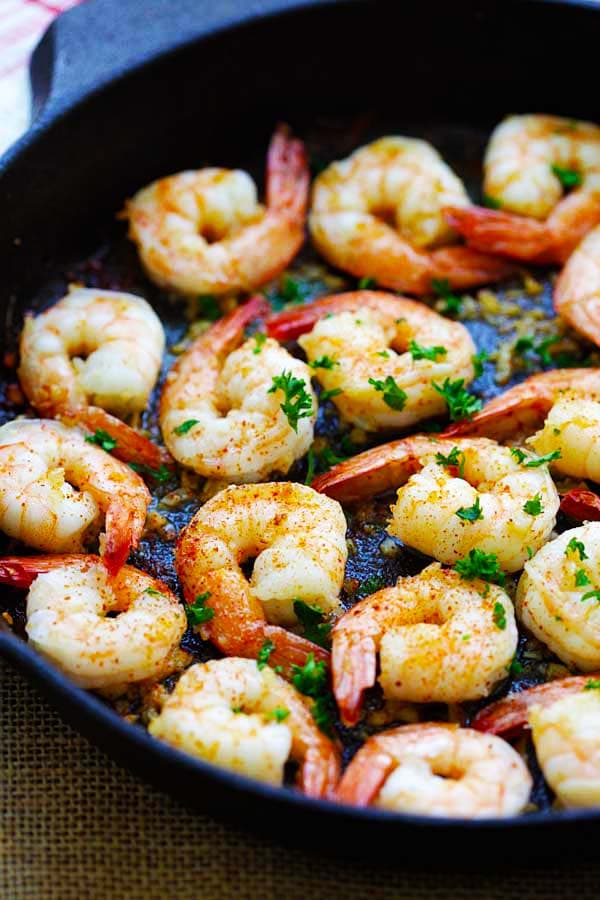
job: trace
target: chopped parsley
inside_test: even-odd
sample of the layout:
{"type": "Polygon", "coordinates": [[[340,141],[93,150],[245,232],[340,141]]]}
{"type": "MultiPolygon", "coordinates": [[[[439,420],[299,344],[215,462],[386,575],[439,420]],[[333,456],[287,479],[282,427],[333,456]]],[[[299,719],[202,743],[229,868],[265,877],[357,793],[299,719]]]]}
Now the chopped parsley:
{"type": "Polygon", "coordinates": [[[199,318],[211,321],[216,321],[223,315],[219,304],[216,298],[211,295],[199,295],[196,299],[199,318]]]}
{"type": "Polygon", "coordinates": [[[196,424],[199,424],[199,420],[193,419],[188,419],[178,426],[173,429],[173,433],[177,435],[184,435],[188,433],[196,424]]]}
{"type": "Polygon", "coordinates": [[[258,355],[261,351],[267,339],[267,335],[263,332],[257,332],[253,335],[255,342],[255,346],[253,349],[253,354],[258,355]]]}
{"type": "Polygon", "coordinates": [[[145,592],[151,596],[163,596],[160,591],[157,590],[151,587],[149,587],[144,590],[144,594],[145,592]]]}
{"type": "Polygon", "coordinates": [[[432,381],[432,387],[443,397],[447,404],[451,421],[458,421],[472,418],[473,414],[479,411],[482,407],[482,401],[478,398],[468,392],[464,387],[464,379],[459,379],[455,381],[446,378],[442,386],[432,381]]]}
{"type": "Polygon", "coordinates": [[[543,511],[543,506],[541,500],[541,496],[538,492],[532,499],[526,501],[523,507],[523,511],[528,514],[532,516],[536,516],[540,515],[543,511]]]}
{"type": "Polygon", "coordinates": [[[292,683],[296,689],[306,696],[317,698],[327,689],[327,669],[324,661],[315,662],[314,653],[310,653],[304,666],[292,665],[292,683]]]}
{"type": "Polygon", "coordinates": [[[343,393],[342,388],[335,388],[328,390],[322,391],[319,398],[321,402],[325,402],[336,396],[337,396],[343,393]]]}
{"type": "Polygon", "coordinates": [[[501,208],[501,201],[498,199],[488,194],[483,194],[483,205],[490,209],[497,210],[501,208]]]}
{"type": "Polygon", "coordinates": [[[513,676],[517,676],[523,672],[523,666],[520,662],[515,655],[508,668],[509,674],[513,676]]]}
{"type": "Polygon", "coordinates": [[[499,567],[497,555],[492,553],[488,554],[476,548],[470,551],[468,556],[459,561],[455,564],[454,569],[461,577],[464,580],[470,581],[478,578],[488,582],[503,585],[505,584],[505,576],[499,567]]]}
{"type": "Polygon", "coordinates": [[[390,359],[390,353],[386,350],[382,350],[384,351],[380,351],[376,352],[376,355],[380,357],[388,359],[389,357],[390,359]]]}
{"type": "Polygon", "coordinates": [[[170,476],[170,472],[164,464],[158,470],[141,463],[129,462],[128,465],[134,471],[139,474],[147,474],[156,480],[161,483],[167,482],[170,476]]]}
{"type": "Polygon", "coordinates": [[[316,465],[316,461],[315,454],[312,448],[309,448],[307,455],[307,471],[304,483],[306,485],[310,485],[314,478],[316,465]]]}
{"type": "Polygon", "coordinates": [[[105,451],[109,452],[117,446],[117,441],[114,437],[104,430],[98,428],[93,435],[89,435],[84,438],[86,442],[100,446],[105,451]]]}
{"type": "Polygon", "coordinates": [[[521,449],[513,447],[509,451],[519,464],[524,464],[524,468],[538,468],[555,460],[561,458],[561,450],[556,450],[543,456],[532,458],[528,458],[527,454],[521,449]],[[527,459],[527,462],[523,462],[527,459]]]}
{"type": "Polygon", "coordinates": [[[584,685],[584,690],[589,690],[600,689],[600,679],[591,679],[584,685]]]}
{"type": "Polygon", "coordinates": [[[582,598],[581,597],[582,602],[591,599],[596,599],[600,604],[600,590],[593,590],[584,594],[582,598]]]}
{"type": "Polygon", "coordinates": [[[333,369],[335,366],[340,366],[340,362],[327,355],[324,355],[320,357],[309,363],[309,366],[314,369],[321,368],[329,370],[333,369]]]}
{"type": "Polygon", "coordinates": [[[303,302],[309,292],[308,286],[288,275],[284,275],[281,280],[280,293],[283,299],[287,303],[297,304],[303,302]]]}
{"type": "Polygon", "coordinates": [[[359,585],[358,592],[361,596],[369,596],[375,593],[383,587],[384,581],[380,576],[371,576],[359,585]]]}
{"type": "Polygon", "coordinates": [[[565,550],[564,555],[567,556],[571,553],[580,555],[579,556],[580,561],[583,561],[588,558],[583,542],[579,541],[575,538],[571,538],[565,550]]]}
{"type": "Polygon", "coordinates": [[[489,354],[484,350],[472,356],[472,363],[473,365],[475,378],[479,377],[483,374],[484,368],[484,363],[489,359],[489,354]]]}
{"type": "Polygon", "coordinates": [[[546,366],[550,366],[554,364],[554,360],[548,349],[553,345],[561,340],[558,335],[553,335],[544,339],[537,344],[534,341],[533,337],[529,336],[522,336],[514,343],[514,351],[523,357],[530,352],[537,355],[542,365],[546,366]]]}
{"type": "Polygon", "coordinates": [[[275,644],[271,640],[267,638],[262,645],[257,656],[257,666],[260,671],[268,665],[270,656],[275,649],[275,644]]]}
{"type": "Polygon", "coordinates": [[[578,569],[575,575],[575,583],[576,587],[582,587],[591,584],[590,580],[584,569],[578,569]]]}
{"type": "Polygon", "coordinates": [[[462,641],[468,641],[471,639],[471,635],[469,634],[463,634],[461,638],[462,641]]]}
{"type": "Polygon", "coordinates": [[[281,409],[287,417],[290,427],[297,433],[299,419],[311,416],[314,412],[311,397],[306,388],[305,380],[295,377],[291,372],[284,372],[280,375],[272,377],[273,384],[267,393],[273,393],[280,389],[285,395],[285,402],[279,405],[281,409]]]}
{"type": "Polygon", "coordinates": [[[290,711],[288,709],[281,707],[276,707],[267,714],[266,719],[268,720],[273,719],[278,723],[282,722],[290,715],[290,711]]]}
{"type": "Polygon", "coordinates": [[[441,453],[436,453],[435,458],[436,463],[445,467],[457,467],[461,479],[464,475],[465,457],[463,451],[459,450],[459,446],[455,446],[447,456],[441,453]]]}
{"type": "Polygon", "coordinates": [[[214,609],[207,605],[207,601],[210,597],[210,591],[196,596],[193,603],[184,606],[189,625],[193,627],[208,622],[214,617],[215,613],[214,609]]]}
{"type": "Polygon", "coordinates": [[[482,512],[479,495],[472,507],[460,507],[455,513],[456,516],[465,521],[473,522],[484,518],[482,512]]]}
{"type": "Polygon", "coordinates": [[[421,346],[412,339],[411,340],[408,348],[413,360],[420,360],[424,359],[436,362],[438,356],[447,356],[447,349],[442,346],[425,347],[421,346]]]}
{"type": "Polygon", "coordinates": [[[400,411],[404,408],[408,395],[397,384],[395,380],[392,376],[387,376],[385,381],[369,378],[368,382],[374,387],[377,392],[383,392],[383,402],[394,410],[400,411]]]}
{"type": "Polygon", "coordinates": [[[459,315],[462,309],[462,298],[453,293],[448,279],[432,279],[431,286],[434,293],[444,301],[443,313],[459,315]]]}
{"type": "Polygon", "coordinates": [[[580,186],[583,180],[582,176],[578,171],[560,166],[555,164],[551,166],[552,173],[557,177],[564,189],[572,189],[580,186]]]}
{"type": "Polygon", "coordinates": [[[323,621],[324,617],[322,610],[318,607],[309,605],[300,599],[295,599],[293,605],[293,610],[304,629],[304,635],[306,639],[323,647],[328,647],[328,637],[333,625],[323,621]]]}
{"type": "Polygon", "coordinates": [[[493,619],[494,623],[499,630],[506,630],[506,612],[505,608],[501,602],[497,601],[494,605],[493,612],[493,619]]]}
{"type": "Polygon", "coordinates": [[[371,290],[376,289],[378,285],[376,279],[369,277],[362,277],[358,282],[357,286],[359,290],[371,290]]]}
{"type": "Polygon", "coordinates": [[[532,559],[534,555],[534,551],[532,547],[531,546],[527,546],[526,549],[528,557],[528,559],[532,559]]]}

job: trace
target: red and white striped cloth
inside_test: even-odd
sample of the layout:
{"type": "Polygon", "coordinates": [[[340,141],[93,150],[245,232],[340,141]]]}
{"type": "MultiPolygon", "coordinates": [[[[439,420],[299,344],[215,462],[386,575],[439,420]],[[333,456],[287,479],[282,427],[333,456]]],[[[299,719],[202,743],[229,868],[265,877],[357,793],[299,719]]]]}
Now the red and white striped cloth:
{"type": "Polygon", "coordinates": [[[0,0],[0,154],[27,128],[29,121],[29,89],[27,67],[30,54],[42,34],[56,15],[76,5],[82,0],[0,0]]]}

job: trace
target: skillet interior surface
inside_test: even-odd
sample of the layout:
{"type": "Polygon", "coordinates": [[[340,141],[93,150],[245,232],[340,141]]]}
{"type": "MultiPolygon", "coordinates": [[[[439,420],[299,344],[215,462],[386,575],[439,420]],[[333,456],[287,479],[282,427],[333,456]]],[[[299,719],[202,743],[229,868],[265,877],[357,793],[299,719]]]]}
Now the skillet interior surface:
{"type": "MultiPolygon", "coordinates": [[[[30,146],[25,146],[4,174],[4,197],[11,195],[14,216],[2,239],[5,267],[5,368],[1,385],[0,422],[24,411],[14,390],[14,353],[24,311],[42,309],[64,294],[69,283],[130,291],[146,297],[160,314],[171,349],[182,341],[191,320],[202,317],[202,309],[168,297],[145,278],[122,224],[113,217],[125,198],[147,181],[181,168],[215,164],[246,168],[261,182],[265,148],[274,123],[283,117],[306,140],[314,170],[382,134],[411,134],[431,141],[465,181],[474,200],[479,198],[483,150],[490,128],[505,112],[532,109],[595,118],[581,91],[574,96],[553,72],[542,74],[538,42],[554,33],[567,13],[571,29],[599,21],[581,9],[534,4],[507,4],[505,16],[485,5],[458,4],[452,15],[436,9],[437,28],[412,4],[402,10],[383,4],[337,4],[240,27],[151,65],[58,120],[30,146]],[[292,68],[287,59],[292,44],[311,46],[310,64],[301,53],[292,68]],[[497,47],[512,34],[510,67],[497,47]],[[403,36],[400,66],[390,32],[403,36]],[[39,183],[39,161],[44,150],[45,182],[39,183]],[[343,21],[344,53],[335,38],[343,21]],[[420,49],[412,48],[411,33],[420,35],[420,49]],[[243,76],[252,60],[253,80],[243,76]],[[25,175],[37,181],[26,189],[25,175]]],[[[187,800],[251,819],[255,797],[269,797],[274,809],[283,812],[288,802],[308,815],[321,805],[261,788],[199,765],[139,735],[123,739],[123,724],[118,723],[113,752],[131,762],[134,747],[149,757],[137,768],[187,800]],[[184,780],[201,771],[213,797],[193,798],[184,780]],[[169,771],[170,783],[159,777],[159,767],[169,771]]],[[[369,585],[393,583],[398,575],[418,572],[429,560],[396,543],[385,557],[380,551],[389,497],[350,510],[350,536],[357,550],[350,554],[343,603],[349,606],[369,585]]],[[[557,333],[551,306],[552,272],[537,272],[533,289],[519,277],[494,292],[509,315],[492,313],[475,294],[463,306],[463,316],[479,350],[492,351],[514,336],[517,321],[537,308],[546,314],[532,323],[539,341],[557,333]]],[[[160,499],[177,485],[171,483],[157,488],[154,503],[167,524],[147,535],[131,561],[175,587],[172,538],[199,505],[192,491],[179,507],[165,508],[160,499]]],[[[288,271],[303,301],[357,284],[354,280],[325,268],[308,245],[288,271]]],[[[45,671],[44,663],[28,661],[30,675],[53,686],[53,699],[68,708],[70,692],[79,698],[70,715],[82,714],[82,728],[96,737],[115,716],[45,671]]],[[[543,680],[557,661],[531,642],[520,641],[521,675],[502,683],[496,695],[543,680]]],[[[579,816],[551,812],[552,798],[538,776],[532,800],[537,811],[513,822],[518,828],[537,823],[548,836],[579,816]]],[[[349,437],[330,404],[321,410],[316,434],[339,456],[347,454],[349,437]]],[[[378,822],[368,840],[416,820],[412,818],[351,813],[343,829],[378,822]]],[[[554,349],[566,348],[573,364],[599,364],[593,348],[568,332],[554,349]]],[[[23,628],[22,596],[6,590],[0,599],[18,634],[23,628]]],[[[495,365],[489,361],[474,388],[484,401],[505,388],[494,381],[495,365]]],[[[347,759],[370,728],[340,730],[347,759]]],[[[199,660],[215,655],[210,646],[188,633],[184,646],[199,660]]],[[[275,307],[290,299],[284,278],[265,288],[275,307]]],[[[541,366],[539,358],[518,363],[508,385],[541,366]]],[[[567,84],[585,83],[587,61],[577,55],[578,70],[567,84]]],[[[156,407],[159,385],[144,424],[157,434],[156,407]]],[[[375,691],[369,701],[374,723],[382,701],[375,691]]],[[[451,827],[424,821],[418,827],[451,833],[451,827]]],[[[25,648],[11,644],[7,655],[24,660],[25,648]]],[[[304,460],[289,475],[303,481],[307,471],[304,460]]],[[[170,349],[164,360],[162,378],[176,357],[170,349]]],[[[135,717],[139,712],[134,698],[125,711],[135,717]]],[[[491,823],[473,834],[487,833],[503,825],[491,823]]],[[[428,715],[443,718],[446,710],[431,708],[428,715]]],[[[5,541],[3,552],[16,546],[5,541]]]]}

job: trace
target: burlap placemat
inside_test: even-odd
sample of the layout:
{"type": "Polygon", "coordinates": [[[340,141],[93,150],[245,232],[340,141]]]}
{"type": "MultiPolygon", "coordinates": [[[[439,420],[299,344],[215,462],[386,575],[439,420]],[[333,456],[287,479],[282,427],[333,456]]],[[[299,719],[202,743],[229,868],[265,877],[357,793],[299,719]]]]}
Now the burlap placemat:
{"type": "MultiPolygon", "coordinates": [[[[517,872],[454,875],[403,870],[401,861],[383,859],[372,865],[340,862],[302,851],[288,850],[188,811],[123,770],[65,724],[23,679],[0,661],[0,896],[5,900],[156,900],[209,898],[213,900],[267,900],[317,898],[348,900],[371,897],[393,900],[495,900],[508,897],[523,900],[559,900],[600,897],[600,864],[592,866],[530,868],[517,872]]],[[[527,855],[527,846],[514,846],[513,852],[527,855]]]]}

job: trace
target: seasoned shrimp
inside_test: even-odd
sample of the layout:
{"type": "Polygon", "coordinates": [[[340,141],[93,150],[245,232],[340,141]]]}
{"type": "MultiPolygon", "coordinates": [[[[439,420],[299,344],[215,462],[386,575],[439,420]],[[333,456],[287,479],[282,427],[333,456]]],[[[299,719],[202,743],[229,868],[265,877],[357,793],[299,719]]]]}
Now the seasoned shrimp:
{"type": "Polygon", "coordinates": [[[505,677],[516,650],[518,637],[511,600],[501,588],[477,580],[466,583],[454,570],[444,570],[435,562],[415,577],[399,578],[395,586],[381,590],[361,601],[338,620],[333,631],[332,664],[334,693],[344,722],[353,726],[358,720],[364,690],[375,683],[377,654],[379,651],[381,672],[379,680],[386,698],[405,701],[455,703],[487,696],[499,680],[505,677]],[[502,612],[501,627],[497,624],[500,608],[502,612]]]}
{"type": "Polygon", "coordinates": [[[83,550],[86,540],[98,533],[102,513],[105,519],[104,563],[113,576],[123,564],[131,550],[136,547],[143,531],[150,494],[141,478],[130,468],[98,447],[86,442],[84,435],[79,429],[67,427],[54,421],[21,419],[0,427],[0,528],[11,537],[39,550],[55,552],[83,550]]]}
{"type": "Polygon", "coordinates": [[[288,265],[303,243],[309,179],[307,160],[303,144],[291,138],[285,126],[278,126],[268,150],[266,182],[266,208],[257,203],[257,189],[250,176],[243,171],[214,168],[182,172],[159,180],[140,190],[125,206],[123,216],[129,220],[129,236],[136,243],[141,260],[149,275],[156,283],[184,295],[224,294],[250,290],[272,279],[288,265]]]}
{"type": "Polygon", "coordinates": [[[279,482],[256,485],[231,486],[212,497],[197,513],[179,537],[176,554],[176,567],[187,603],[192,605],[199,595],[204,597],[213,613],[200,628],[201,636],[212,641],[227,655],[256,657],[266,641],[273,648],[270,663],[282,665],[288,673],[292,664],[305,664],[308,653],[314,653],[316,659],[328,660],[328,652],[282,627],[295,624],[294,600],[299,599],[318,607],[326,614],[339,609],[339,595],[343,581],[347,550],[345,539],[346,522],[340,505],[301,484],[279,482]],[[254,556],[254,564],[250,582],[240,567],[254,556]]]}
{"type": "Polygon", "coordinates": [[[430,816],[460,818],[510,817],[522,811],[528,802],[532,784],[532,779],[523,760],[511,746],[500,738],[447,724],[425,723],[404,726],[370,737],[353,759],[343,776],[336,794],[338,800],[358,806],[374,805],[384,809],[430,816]]]}
{"type": "Polygon", "coordinates": [[[273,785],[282,785],[286,760],[291,759],[300,764],[299,785],[304,794],[314,797],[329,797],[337,785],[340,765],[338,752],[333,742],[320,731],[313,720],[309,708],[299,693],[269,667],[260,670],[254,661],[235,657],[193,665],[180,678],[173,692],[166,700],[159,715],[148,726],[151,734],[182,750],[215,764],[273,785]]]}
{"type": "Polygon", "coordinates": [[[454,288],[464,288],[500,279],[512,270],[502,261],[464,247],[439,247],[452,241],[455,236],[444,220],[442,209],[447,206],[467,206],[469,201],[464,187],[432,146],[421,140],[403,137],[385,137],[357,150],[345,160],[334,163],[318,176],[314,183],[309,224],[312,239],[319,252],[333,265],[358,277],[373,277],[384,287],[416,294],[424,294],[432,290],[432,279],[446,279],[454,288]]]}
{"type": "Polygon", "coordinates": [[[184,608],[165,584],[130,566],[124,566],[115,576],[110,576],[98,556],[57,555],[37,557],[8,557],[0,560],[0,581],[29,589],[26,606],[26,630],[30,644],[82,687],[89,689],[99,689],[166,677],[177,666],[176,653],[187,626],[184,608]],[[108,613],[119,614],[108,618],[108,613]]]}
{"type": "Polygon", "coordinates": [[[163,452],[111,414],[122,417],[145,410],[160,367],[165,341],[162,325],[149,304],[142,298],[131,294],[83,288],[72,288],[69,293],[48,310],[36,316],[27,316],[20,341],[20,366],[18,372],[23,391],[34,408],[44,417],[60,417],[67,421],[106,431],[116,440],[115,455],[157,467],[168,461],[163,452]]]}
{"type": "Polygon", "coordinates": [[[447,211],[447,222],[466,237],[470,247],[481,251],[539,263],[564,263],[587,232],[600,222],[600,128],[595,124],[546,115],[509,116],[494,130],[486,152],[484,189],[488,197],[500,206],[500,210],[452,204],[447,211]],[[572,193],[562,196],[568,185],[576,188],[572,193]]]}
{"type": "Polygon", "coordinates": [[[261,344],[253,337],[240,346],[245,326],[269,307],[262,297],[256,297],[216,323],[181,356],[167,376],[160,403],[160,424],[166,445],[177,460],[202,475],[235,483],[259,481],[275,471],[286,473],[294,461],[304,455],[312,443],[318,404],[311,385],[311,371],[305,363],[293,357],[273,339],[267,339],[261,344]],[[284,411],[283,406],[288,399],[293,408],[289,417],[284,411]],[[283,380],[290,385],[287,398],[283,380]]]}
{"type": "Polygon", "coordinates": [[[596,344],[600,346],[600,226],[597,226],[586,236],[573,252],[560,274],[554,290],[554,310],[577,331],[596,344]]]}
{"type": "Polygon", "coordinates": [[[348,421],[367,430],[404,427],[446,410],[445,400],[432,385],[432,381],[441,383],[448,377],[462,378],[468,384],[474,377],[472,358],[476,350],[465,327],[438,314],[422,303],[375,291],[358,291],[325,298],[307,306],[272,317],[267,323],[269,333],[286,339],[304,334],[299,340],[318,379],[326,391],[336,391],[332,398],[340,413],[348,421]],[[393,398],[384,389],[390,378],[395,385],[393,398]]]}
{"type": "Polygon", "coordinates": [[[313,482],[314,489],[342,501],[358,500],[400,486],[387,530],[408,545],[446,564],[452,564],[476,549],[496,555],[499,566],[509,572],[520,570],[528,556],[528,546],[533,553],[544,544],[553,529],[559,505],[558,495],[546,465],[538,465],[534,457],[519,462],[509,449],[484,438],[434,439],[424,435],[417,435],[374,448],[336,466],[313,482]]]}
{"type": "Polygon", "coordinates": [[[502,440],[524,435],[530,435],[542,426],[551,408],[565,391],[583,397],[600,399],[600,369],[558,369],[533,375],[493,399],[469,420],[465,420],[451,425],[444,431],[444,437],[448,438],[460,435],[477,435],[502,440]]]}
{"type": "Polygon", "coordinates": [[[544,547],[526,564],[519,582],[516,598],[517,616],[529,630],[565,663],[587,672],[600,667],[600,580],[598,576],[598,567],[600,563],[600,523],[591,523],[565,532],[544,547]]]}
{"type": "Polygon", "coordinates": [[[600,402],[570,393],[565,393],[555,402],[546,418],[542,429],[525,441],[538,455],[561,454],[551,462],[553,471],[576,478],[586,478],[596,482],[600,481],[600,402]]]}

